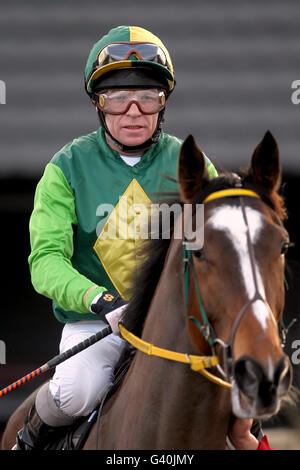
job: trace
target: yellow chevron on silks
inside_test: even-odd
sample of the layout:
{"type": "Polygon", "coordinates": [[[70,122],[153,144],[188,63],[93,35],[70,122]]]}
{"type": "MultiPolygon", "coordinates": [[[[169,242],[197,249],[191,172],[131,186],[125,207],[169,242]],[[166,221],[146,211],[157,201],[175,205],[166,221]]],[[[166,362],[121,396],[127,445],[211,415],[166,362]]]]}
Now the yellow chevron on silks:
{"type": "Polygon", "coordinates": [[[111,281],[116,289],[124,299],[129,300],[132,277],[143,258],[143,243],[148,237],[148,223],[150,211],[151,201],[136,179],[133,179],[120,198],[116,206],[109,216],[104,226],[93,247],[111,281]]]}

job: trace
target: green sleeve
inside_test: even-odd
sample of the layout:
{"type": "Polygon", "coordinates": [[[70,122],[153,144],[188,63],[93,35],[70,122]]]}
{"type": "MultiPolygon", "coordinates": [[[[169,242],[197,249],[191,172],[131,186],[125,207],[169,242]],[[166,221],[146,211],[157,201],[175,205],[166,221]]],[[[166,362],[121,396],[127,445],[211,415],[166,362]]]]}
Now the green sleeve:
{"type": "MultiPolygon", "coordinates": [[[[73,253],[73,226],[77,225],[75,206],[75,198],[71,188],[60,168],[52,162],[46,166],[44,174],[37,186],[34,201],[34,209],[31,216],[29,227],[30,233],[31,253],[28,260],[30,268],[32,283],[37,292],[57,302],[63,309],[68,311],[72,310],[81,313],[90,312],[83,304],[84,295],[95,284],[72,267],[71,260],[73,253]]],[[[102,287],[97,287],[87,296],[86,303],[89,306],[93,298],[99,293],[106,289],[102,287]]]]}

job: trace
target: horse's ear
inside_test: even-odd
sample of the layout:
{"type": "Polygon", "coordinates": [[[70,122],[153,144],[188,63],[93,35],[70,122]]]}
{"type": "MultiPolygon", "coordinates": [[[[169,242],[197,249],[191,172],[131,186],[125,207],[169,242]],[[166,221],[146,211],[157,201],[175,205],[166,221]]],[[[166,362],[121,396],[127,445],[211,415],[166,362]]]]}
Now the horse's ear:
{"type": "Polygon", "coordinates": [[[182,144],[179,155],[178,174],[178,179],[180,188],[181,200],[187,203],[192,202],[194,196],[209,179],[209,175],[206,166],[204,153],[201,150],[196,143],[193,136],[189,135],[182,144]]]}
{"type": "Polygon", "coordinates": [[[260,143],[256,147],[252,156],[251,163],[248,169],[246,180],[263,185],[267,189],[271,191],[276,190],[279,188],[281,176],[280,166],[279,151],[277,143],[271,132],[267,131],[260,143]]]}

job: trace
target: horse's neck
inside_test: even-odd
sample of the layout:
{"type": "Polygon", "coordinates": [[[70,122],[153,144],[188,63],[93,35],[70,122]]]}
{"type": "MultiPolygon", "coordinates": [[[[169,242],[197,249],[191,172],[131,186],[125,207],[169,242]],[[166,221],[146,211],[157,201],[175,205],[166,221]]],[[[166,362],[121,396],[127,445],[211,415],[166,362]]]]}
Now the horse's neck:
{"type": "MultiPolygon", "coordinates": [[[[152,358],[146,358],[143,354],[141,361],[148,370],[152,382],[148,391],[150,397],[155,393],[161,405],[165,426],[169,426],[169,431],[165,433],[168,443],[171,436],[180,443],[187,439],[196,446],[209,445],[207,438],[208,425],[215,427],[218,420],[220,428],[220,435],[223,436],[222,423],[226,421],[225,410],[230,414],[229,399],[230,392],[214,385],[209,382],[198,373],[191,371],[187,364],[174,364],[174,362],[162,359],[155,359],[155,365],[152,358]],[[176,428],[176,433],[172,432],[176,428]]],[[[174,241],[165,263],[164,269],[146,320],[142,338],[160,347],[183,353],[200,354],[192,344],[187,326],[187,316],[185,310],[183,271],[183,254],[181,240],[174,241]]],[[[136,371],[141,369],[136,367],[136,371]]],[[[215,440],[212,445],[216,444],[215,440]]]]}
{"type": "MultiPolygon", "coordinates": [[[[178,448],[223,448],[229,413],[228,390],[222,390],[209,382],[199,374],[192,372],[187,364],[176,364],[172,361],[149,356],[138,351],[133,365],[112,409],[106,419],[110,425],[122,415],[122,430],[128,429],[115,442],[116,448],[178,448]],[[210,431],[215,433],[210,437],[210,431]]],[[[146,319],[143,335],[143,339],[163,348],[186,353],[196,353],[189,339],[184,312],[182,258],[174,246],[175,253],[169,254],[146,319]]],[[[107,433],[107,428],[102,432],[107,433]]]]}

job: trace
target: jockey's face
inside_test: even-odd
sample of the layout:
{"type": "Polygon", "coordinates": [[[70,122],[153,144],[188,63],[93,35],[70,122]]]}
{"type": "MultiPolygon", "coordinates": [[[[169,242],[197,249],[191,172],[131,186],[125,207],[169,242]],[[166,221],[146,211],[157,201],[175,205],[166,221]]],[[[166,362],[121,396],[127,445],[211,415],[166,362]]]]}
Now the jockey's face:
{"type": "Polygon", "coordinates": [[[135,103],[132,103],[128,109],[124,114],[117,115],[113,114],[105,113],[106,124],[109,131],[116,140],[127,146],[138,146],[142,144],[152,137],[157,125],[159,112],[152,114],[144,114],[135,103]]]}
{"type": "Polygon", "coordinates": [[[107,128],[108,128],[113,137],[126,146],[137,146],[142,144],[152,136],[156,128],[158,117],[158,113],[149,115],[142,114],[136,104],[132,103],[130,107],[126,113],[121,115],[116,115],[106,114],[105,116],[107,128]]]}

